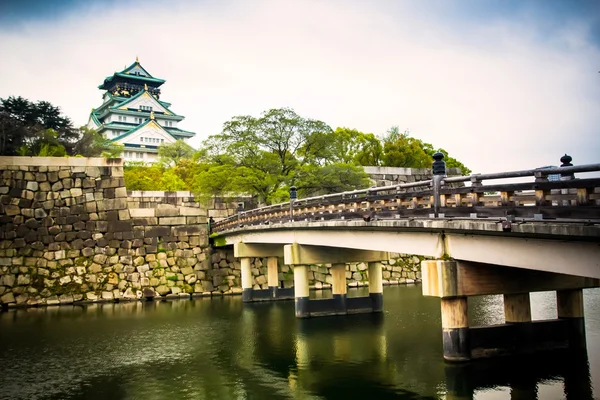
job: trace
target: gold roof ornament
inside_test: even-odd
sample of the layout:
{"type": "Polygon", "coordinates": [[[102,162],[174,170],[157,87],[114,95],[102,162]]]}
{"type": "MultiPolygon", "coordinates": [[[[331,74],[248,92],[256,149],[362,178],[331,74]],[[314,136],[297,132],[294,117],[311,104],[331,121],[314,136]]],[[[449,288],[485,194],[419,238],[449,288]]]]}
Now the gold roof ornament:
{"type": "Polygon", "coordinates": [[[147,91],[148,91],[148,87],[146,83],[144,83],[144,90],[147,91]]]}
{"type": "Polygon", "coordinates": [[[139,60],[137,55],[136,58],[136,63],[139,63],[139,60]]]}
{"type": "Polygon", "coordinates": [[[153,120],[155,119],[154,113],[152,110],[150,114],[150,119],[153,120]]]}

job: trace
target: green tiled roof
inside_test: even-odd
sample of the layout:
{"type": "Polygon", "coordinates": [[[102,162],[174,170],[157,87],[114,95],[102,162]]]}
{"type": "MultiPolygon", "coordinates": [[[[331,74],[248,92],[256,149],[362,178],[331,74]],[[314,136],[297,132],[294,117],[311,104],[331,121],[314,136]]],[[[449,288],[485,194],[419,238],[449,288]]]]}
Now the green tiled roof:
{"type": "Polygon", "coordinates": [[[179,135],[184,136],[191,137],[195,135],[195,133],[193,132],[182,130],[178,128],[168,127],[163,127],[164,129],[173,135],[179,135]]]}
{"type": "Polygon", "coordinates": [[[154,97],[153,97],[151,93],[146,91],[147,90],[141,90],[133,96],[129,98],[126,98],[126,100],[113,106],[111,106],[111,109],[117,109],[126,105],[141,96],[145,93],[148,93],[151,98],[167,110],[173,116],[179,116],[170,110],[154,97]]]}
{"type": "Polygon", "coordinates": [[[140,63],[136,60],[133,64],[119,72],[116,72],[111,76],[106,77],[104,82],[97,87],[104,90],[106,85],[117,78],[130,78],[141,82],[152,83],[156,88],[166,82],[165,80],[153,77],[142,67],[140,63]],[[148,76],[142,76],[128,73],[133,69],[137,67],[142,70],[148,76]]]}
{"type": "MultiPolygon", "coordinates": [[[[155,122],[155,120],[150,119],[134,128],[115,138],[111,139],[111,142],[115,142],[124,138],[132,134],[138,130],[144,127],[153,121],[155,122]]],[[[155,124],[158,126],[164,131],[176,140],[178,139],[172,134],[166,130],[161,126],[157,123],[155,124]]]]}

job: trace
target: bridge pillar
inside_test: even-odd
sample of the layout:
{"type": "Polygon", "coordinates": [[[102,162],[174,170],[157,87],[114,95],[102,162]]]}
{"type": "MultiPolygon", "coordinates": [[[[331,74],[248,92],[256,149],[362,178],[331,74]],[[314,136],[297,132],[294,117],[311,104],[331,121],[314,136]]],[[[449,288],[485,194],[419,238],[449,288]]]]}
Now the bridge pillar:
{"type": "Polygon", "coordinates": [[[453,298],[441,298],[441,309],[443,340],[443,356],[446,361],[468,361],[471,357],[470,351],[468,313],[468,303],[466,297],[457,297],[453,298]]]}
{"type": "Polygon", "coordinates": [[[557,312],[559,320],[563,320],[566,321],[567,325],[569,345],[571,349],[585,349],[586,345],[585,326],[584,317],[583,296],[582,289],[573,289],[569,290],[557,290],[557,312]]]}
{"type": "Polygon", "coordinates": [[[284,246],[284,263],[294,267],[294,278],[296,305],[296,316],[301,318],[323,316],[378,312],[382,312],[382,274],[380,261],[389,259],[389,253],[385,252],[307,245],[300,245],[296,243],[284,246]],[[333,281],[333,298],[317,299],[309,300],[308,293],[308,265],[315,264],[332,264],[331,270],[333,281]],[[346,290],[345,265],[349,262],[365,262],[369,264],[370,296],[346,297],[346,290]]]}
{"type": "Polygon", "coordinates": [[[513,325],[515,329],[514,336],[518,340],[514,345],[518,352],[523,353],[527,353],[531,351],[532,347],[533,333],[532,318],[531,314],[530,297],[530,293],[519,293],[515,294],[503,294],[504,304],[505,323],[513,325]]]}
{"type": "Polygon", "coordinates": [[[373,312],[383,312],[383,297],[382,264],[379,262],[369,262],[368,265],[369,293],[372,302],[373,312]]]}
{"type": "Polygon", "coordinates": [[[584,326],[583,301],[582,288],[600,287],[600,280],[592,278],[473,262],[450,260],[427,260],[422,262],[423,295],[441,297],[444,359],[454,361],[510,355],[519,355],[567,348],[574,349],[585,349],[586,345],[584,326]],[[493,295],[504,294],[505,324],[490,326],[469,327],[467,315],[467,296],[493,295]],[[558,320],[532,321],[529,292],[557,290],[557,298],[558,320]]]}
{"type": "Polygon", "coordinates": [[[243,302],[266,301],[293,299],[293,288],[278,288],[278,259],[283,256],[283,246],[278,244],[246,243],[239,242],[234,244],[234,256],[240,259],[241,263],[242,286],[243,302]],[[267,281],[268,289],[253,289],[254,279],[251,272],[251,260],[254,258],[267,258],[267,281]]]}
{"type": "Polygon", "coordinates": [[[308,265],[296,265],[293,267],[294,279],[295,312],[296,317],[301,318],[306,318],[310,317],[309,306],[309,293],[308,270],[308,265]]]}
{"type": "Polygon", "coordinates": [[[271,298],[277,298],[277,292],[279,283],[278,282],[278,257],[267,257],[267,264],[268,272],[267,276],[268,280],[268,286],[271,293],[271,298]]]}
{"type": "Polygon", "coordinates": [[[242,302],[252,302],[253,279],[251,269],[251,259],[248,257],[243,257],[240,259],[241,267],[242,293],[242,302]]]}
{"type": "Polygon", "coordinates": [[[334,305],[335,311],[339,314],[347,314],[347,304],[346,300],[347,296],[346,269],[346,264],[342,263],[336,263],[331,265],[332,285],[332,292],[334,301],[334,305]]]}

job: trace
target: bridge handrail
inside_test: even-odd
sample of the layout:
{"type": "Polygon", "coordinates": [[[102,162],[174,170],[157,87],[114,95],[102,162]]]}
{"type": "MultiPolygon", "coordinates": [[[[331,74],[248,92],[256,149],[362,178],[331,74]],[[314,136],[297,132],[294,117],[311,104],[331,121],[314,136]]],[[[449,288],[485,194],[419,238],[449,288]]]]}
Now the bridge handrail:
{"type": "Polygon", "coordinates": [[[533,176],[543,177],[549,175],[562,175],[575,173],[600,171],[600,163],[575,166],[539,168],[524,170],[482,174],[472,174],[467,176],[449,177],[444,177],[442,182],[451,183],[500,179],[515,178],[533,176]]]}
{"type": "MultiPolygon", "coordinates": [[[[573,173],[600,171],[600,163],[574,166],[568,164],[570,160],[570,156],[567,162],[561,160],[565,165],[558,167],[547,167],[523,170],[482,174],[475,174],[453,177],[446,177],[444,164],[444,176],[435,175],[435,162],[434,166],[434,178],[422,181],[361,189],[330,194],[315,196],[297,200],[293,198],[289,201],[261,207],[251,210],[239,211],[237,215],[231,216],[216,223],[214,227],[227,225],[233,222],[263,215],[279,212],[293,220],[294,207],[323,206],[322,202],[333,199],[347,200],[368,201],[371,195],[377,196],[378,192],[385,192],[396,191],[396,193],[405,193],[403,189],[428,187],[430,190],[425,190],[410,192],[413,197],[434,196],[434,202],[429,201],[432,208],[435,201],[435,213],[437,217],[440,206],[440,190],[445,186],[452,183],[471,182],[471,187],[477,187],[476,192],[483,192],[486,187],[482,184],[482,180],[490,180],[535,176],[535,182],[547,182],[548,175],[560,175],[566,180],[573,179],[573,173]]],[[[341,200],[341,204],[348,203],[341,200]]],[[[510,190],[509,185],[506,190],[510,190]]]]}

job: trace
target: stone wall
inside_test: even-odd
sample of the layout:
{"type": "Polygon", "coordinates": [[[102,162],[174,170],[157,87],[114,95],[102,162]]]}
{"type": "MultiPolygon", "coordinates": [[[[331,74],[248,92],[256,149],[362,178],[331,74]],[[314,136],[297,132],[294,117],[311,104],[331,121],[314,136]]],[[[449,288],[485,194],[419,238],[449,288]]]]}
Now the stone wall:
{"type": "Polygon", "coordinates": [[[155,208],[166,205],[200,208],[206,210],[208,216],[218,220],[233,215],[237,212],[238,203],[241,202],[246,210],[256,207],[256,201],[250,196],[237,196],[233,199],[229,199],[218,197],[205,200],[198,200],[191,191],[176,191],[172,192],[164,191],[127,191],[128,208],[155,208]]]}
{"type": "Polygon", "coordinates": [[[155,209],[129,209],[121,161],[112,159],[1,157],[0,162],[0,303],[12,305],[33,305],[67,303],[85,300],[93,301],[98,300],[133,299],[139,297],[144,288],[163,295],[204,291],[203,280],[208,280],[206,272],[210,266],[210,251],[208,245],[205,209],[164,205],[155,209]]]}
{"type": "MultiPolygon", "coordinates": [[[[157,202],[150,208],[136,208],[126,192],[121,159],[79,158],[0,157],[0,304],[4,307],[64,304],[88,301],[133,300],[144,296],[187,297],[191,295],[213,295],[241,293],[241,268],[231,251],[213,250],[208,246],[207,223],[211,210],[204,207],[190,207],[157,202]]],[[[407,283],[420,280],[418,257],[395,255],[384,267],[384,284],[407,283]]],[[[349,287],[366,285],[366,264],[348,264],[347,275],[349,287]]],[[[326,266],[311,266],[311,287],[328,288],[332,279],[326,266]]],[[[257,287],[266,287],[266,260],[254,259],[252,272],[257,287]]],[[[292,286],[293,274],[289,267],[281,266],[280,279],[285,286],[292,286]]]]}

